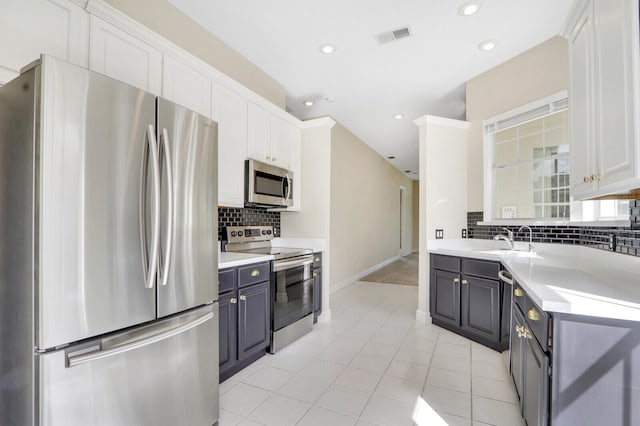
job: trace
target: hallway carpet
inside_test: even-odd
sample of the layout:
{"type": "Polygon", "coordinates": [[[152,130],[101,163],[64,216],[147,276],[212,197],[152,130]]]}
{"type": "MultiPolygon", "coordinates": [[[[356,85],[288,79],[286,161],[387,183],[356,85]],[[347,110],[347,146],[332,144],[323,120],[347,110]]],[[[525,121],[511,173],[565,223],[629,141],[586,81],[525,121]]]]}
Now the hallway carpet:
{"type": "Polygon", "coordinates": [[[398,260],[372,273],[365,277],[360,279],[360,281],[417,286],[418,286],[418,253],[413,253],[405,257],[402,257],[398,260]]]}

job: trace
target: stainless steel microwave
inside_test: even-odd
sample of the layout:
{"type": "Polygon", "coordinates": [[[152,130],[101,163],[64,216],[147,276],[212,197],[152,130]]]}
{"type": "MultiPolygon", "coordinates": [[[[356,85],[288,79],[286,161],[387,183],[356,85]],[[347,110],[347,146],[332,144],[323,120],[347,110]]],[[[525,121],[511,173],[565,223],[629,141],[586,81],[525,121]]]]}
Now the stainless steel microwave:
{"type": "Polygon", "coordinates": [[[245,207],[252,207],[281,208],[293,206],[293,173],[285,169],[267,164],[254,160],[249,159],[245,161],[245,207]]]}

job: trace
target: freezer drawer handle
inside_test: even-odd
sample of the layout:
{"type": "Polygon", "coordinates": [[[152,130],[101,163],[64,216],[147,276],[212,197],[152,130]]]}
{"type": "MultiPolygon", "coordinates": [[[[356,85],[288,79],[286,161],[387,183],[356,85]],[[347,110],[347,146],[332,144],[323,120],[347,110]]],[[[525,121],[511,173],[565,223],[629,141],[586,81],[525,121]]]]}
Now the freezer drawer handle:
{"type": "Polygon", "coordinates": [[[209,320],[214,316],[213,312],[208,312],[188,323],[161,331],[153,335],[141,338],[139,337],[110,348],[98,351],[67,357],[67,366],[72,367],[122,353],[149,345],[177,335],[195,327],[209,320]]]}
{"type": "Polygon", "coordinates": [[[162,139],[164,154],[165,164],[167,171],[167,185],[168,211],[166,240],[161,279],[161,285],[166,286],[168,281],[169,270],[172,253],[173,230],[174,214],[174,201],[173,178],[172,163],[168,132],[166,128],[162,128],[162,139]]]}

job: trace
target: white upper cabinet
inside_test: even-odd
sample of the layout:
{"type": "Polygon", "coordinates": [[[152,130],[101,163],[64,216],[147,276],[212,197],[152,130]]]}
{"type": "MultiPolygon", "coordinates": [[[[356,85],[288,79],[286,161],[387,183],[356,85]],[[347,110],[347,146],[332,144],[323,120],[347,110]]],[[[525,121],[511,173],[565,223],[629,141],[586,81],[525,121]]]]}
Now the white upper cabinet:
{"type": "Polygon", "coordinates": [[[89,15],[79,5],[67,0],[4,0],[2,6],[0,16],[0,71],[0,85],[17,76],[21,68],[39,58],[40,54],[44,53],[86,67],[88,63],[88,45],[89,15]]]}
{"type": "Polygon", "coordinates": [[[639,120],[640,62],[638,0],[591,0],[576,2],[576,13],[568,34],[570,51],[570,103],[572,158],[572,194],[575,199],[587,199],[616,194],[629,194],[640,189],[639,120]]]}
{"type": "Polygon", "coordinates": [[[90,32],[89,68],[113,78],[157,95],[162,93],[162,52],[141,40],[93,15],[91,15],[90,32]]]}
{"type": "Polygon", "coordinates": [[[211,110],[212,82],[211,78],[199,71],[193,66],[184,63],[176,59],[169,55],[164,54],[163,73],[162,96],[169,100],[211,118],[211,110]]]}
{"type": "Polygon", "coordinates": [[[247,157],[267,163],[271,163],[270,146],[270,113],[261,107],[250,101],[247,103],[247,117],[248,121],[247,134],[248,139],[247,144],[247,157]]]}
{"type": "Polygon", "coordinates": [[[218,205],[229,207],[244,207],[244,163],[246,158],[247,138],[247,101],[243,96],[217,83],[213,83],[213,118],[218,124],[218,205]]]}
{"type": "Polygon", "coordinates": [[[248,132],[247,155],[250,158],[280,167],[288,169],[290,165],[290,156],[291,142],[294,126],[293,126],[277,115],[268,111],[255,103],[248,101],[248,132]]]}
{"type": "Polygon", "coordinates": [[[301,131],[299,128],[292,126],[288,126],[289,137],[288,135],[289,143],[289,168],[293,173],[293,205],[285,209],[288,211],[300,211],[301,207],[301,199],[302,193],[301,189],[302,183],[301,152],[301,131]]]}

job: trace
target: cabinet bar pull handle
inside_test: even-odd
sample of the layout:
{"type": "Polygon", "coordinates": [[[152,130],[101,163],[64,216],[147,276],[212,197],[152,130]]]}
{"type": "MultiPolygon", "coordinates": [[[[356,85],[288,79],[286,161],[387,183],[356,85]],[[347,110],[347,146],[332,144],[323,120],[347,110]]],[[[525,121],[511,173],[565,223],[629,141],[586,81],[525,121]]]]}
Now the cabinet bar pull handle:
{"type": "Polygon", "coordinates": [[[521,297],[524,296],[524,291],[520,288],[516,288],[514,291],[514,295],[517,297],[521,297]]]}
{"type": "Polygon", "coordinates": [[[240,295],[240,300],[242,301],[246,301],[247,299],[246,295],[240,295]]]}
{"type": "Polygon", "coordinates": [[[260,271],[258,269],[254,269],[253,271],[252,269],[251,275],[252,277],[256,277],[260,275],[260,271]]]}
{"type": "Polygon", "coordinates": [[[467,285],[468,284],[468,280],[464,279],[460,282],[464,285],[467,285]]]}
{"type": "Polygon", "coordinates": [[[454,278],[453,281],[454,284],[456,284],[460,282],[460,279],[458,278],[454,278]]]}
{"type": "Polygon", "coordinates": [[[231,298],[230,301],[231,304],[237,304],[238,301],[237,298],[231,298]]]}
{"type": "Polygon", "coordinates": [[[528,319],[533,320],[531,321],[536,321],[540,320],[540,316],[541,317],[539,312],[533,308],[529,310],[527,314],[528,319]]]}

